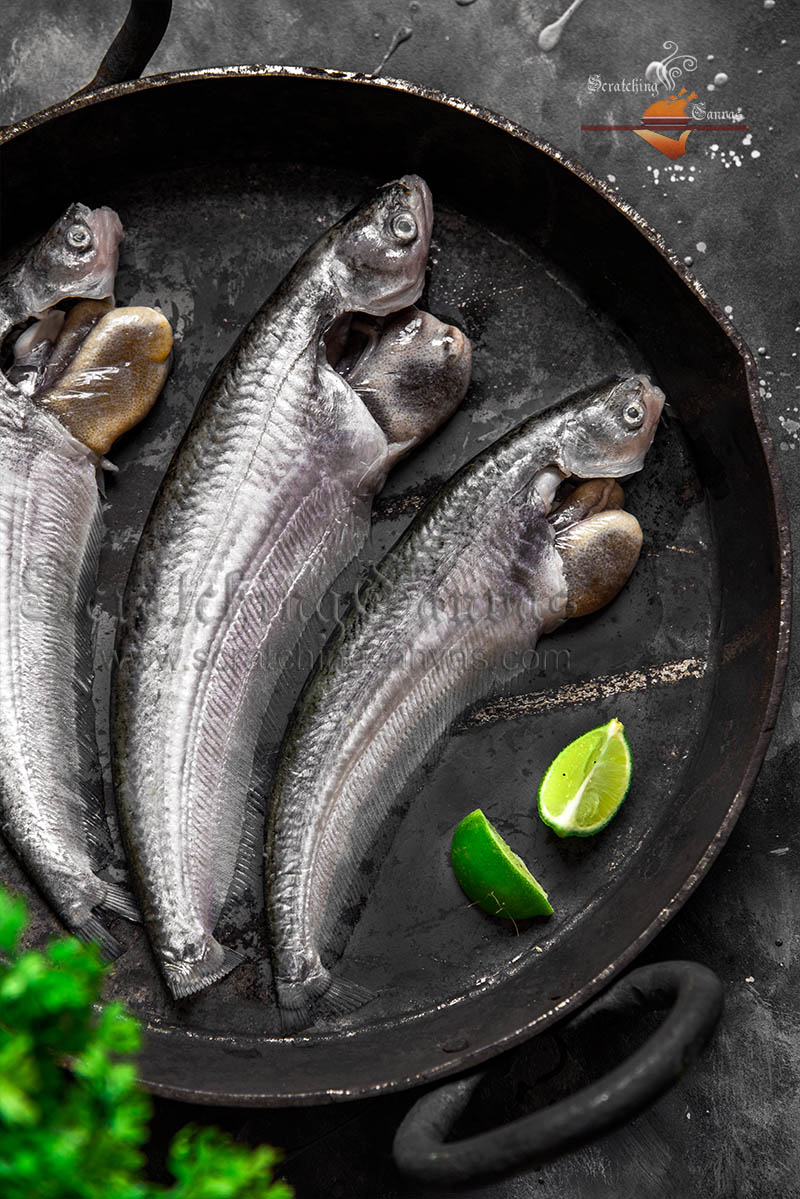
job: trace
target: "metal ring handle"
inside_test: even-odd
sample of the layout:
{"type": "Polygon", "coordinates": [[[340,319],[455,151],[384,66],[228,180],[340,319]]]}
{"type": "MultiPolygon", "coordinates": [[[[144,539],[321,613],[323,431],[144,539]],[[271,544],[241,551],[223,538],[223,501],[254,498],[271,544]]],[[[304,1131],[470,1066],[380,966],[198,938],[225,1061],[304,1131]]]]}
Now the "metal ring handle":
{"type": "Polygon", "coordinates": [[[173,0],[131,0],[129,11],[121,28],[104,57],[93,79],[73,95],[79,96],[109,84],[124,82],[139,77],[160,43],[169,24],[173,0]]]}
{"type": "Polygon", "coordinates": [[[682,960],[645,966],[630,972],[577,1018],[601,1009],[635,1006],[649,1010],[672,1010],[647,1043],[604,1077],[565,1100],[493,1130],[464,1140],[449,1142],[445,1139],[485,1073],[479,1072],[444,1085],[420,1098],[405,1117],[395,1136],[393,1152],[396,1165],[403,1174],[418,1181],[446,1185],[513,1170],[583,1143],[629,1119],[674,1084],[699,1054],[714,1029],[722,1009],[722,985],[716,974],[701,964],[682,960]]]}

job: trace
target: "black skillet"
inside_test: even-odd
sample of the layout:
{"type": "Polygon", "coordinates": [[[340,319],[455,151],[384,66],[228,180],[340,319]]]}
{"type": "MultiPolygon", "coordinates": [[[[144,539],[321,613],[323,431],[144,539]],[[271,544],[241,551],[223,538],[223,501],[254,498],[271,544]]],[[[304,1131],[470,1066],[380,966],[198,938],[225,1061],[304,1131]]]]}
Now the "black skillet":
{"type": "MultiPolygon", "coordinates": [[[[391,479],[378,503],[370,558],[389,546],[428,495],[466,459],[516,422],[580,386],[631,369],[647,369],[667,392],[673,413],[627,496],[645,531],[645,552],[630,584],[610,608],[543,641],[516,691],[469,714],[410,789],[399,818],[365,870],[366,901],[338,929],[347,973],[379,991],[368,1008],[290,1039],[281,1038],[265,970],[257,884],[245,925],[229,930],[252,950],[252,959],[204,996],[177,1006],[167,999],[140,931],[120,921],[115,929],[129,947],[114,969],[110,990],[127,1001],[148,1026],[140,1076],[152,1091],[175,1098],[234,1106],[311,1104],[374,1095],[459,1074],[575,1011],[626,967],[685,901],[722,846],[744,803],[770,738],[786,664],[789,620],[789,539],[785,510],[751,356],[726,318],[636,213],[558,151],[500,117],[412,84],[313,68],[233,67],[136,79],[166,28],[170,0],[134,0],[127,23],[88,90],[1,133],[3,266],[74,199],[117,207],[127,230],[117,293],[125,302],[159,303],[176,325],[177,351],[173,376],[153,415],[114,454],[121,473],[108,480],[108,538],[101,571],[96,701],[106,710],[113,618],[136,540],[158,483],[210,371],[255,308],[316,234],[376,183],[415,170],[430,183],[438,211],[426,305],[466,329],[476,351],[474,381],[462,412],[391,479]],[[632,794],[610,828],[590,842],[558,843],[534,818],[536,785],[545,765],[567,740],[615,714],[626,723],[637,764],[632,794]],[[513,929],[465,905],[447,866],[448,838],[457,819],[479,804],[524,855],[556,900],[553,920],[513,929]]],[[[613,1003],[672,1008],[655,1037],[611,1075],[566,1103],[470,1142],[440,1144],[477,1083],[474,1073],[421,1098],[397,1135],[397,1163],[416,1177],[447,1181],[518,1164],[582,1140],[635,1112],[674,1081],[713,1029],[722,1002],[718,979],[701,965],[669,963],[629,973],[610,993],[613,1003]]],[[[31,895],[36,938],[56,932],[56,923],[4,851],[0,877],[31,895]]],[[[299,659],[282,696],[287,709],[309,665],[299,659]]]]}

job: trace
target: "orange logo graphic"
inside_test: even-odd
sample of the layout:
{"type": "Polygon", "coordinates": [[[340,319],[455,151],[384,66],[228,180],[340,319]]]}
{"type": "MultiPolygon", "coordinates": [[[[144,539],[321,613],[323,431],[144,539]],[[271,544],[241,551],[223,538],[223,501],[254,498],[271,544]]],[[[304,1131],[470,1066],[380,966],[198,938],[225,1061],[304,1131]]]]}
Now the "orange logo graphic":
{"type": "Polygon", "coordinates": [[[690,123],[691,118],[686,113],[686,104],[698,98],[695,92],[688,94],[684,87],[678,95],[654,102],[646,109],[642,117],[642,127],[632,130],[653,147],[674,161],[685,154],[687,141],[691,132],[690,123]],[[666,129],[677,131],[682,130],[677,138],[664,135],[666,129]]]}

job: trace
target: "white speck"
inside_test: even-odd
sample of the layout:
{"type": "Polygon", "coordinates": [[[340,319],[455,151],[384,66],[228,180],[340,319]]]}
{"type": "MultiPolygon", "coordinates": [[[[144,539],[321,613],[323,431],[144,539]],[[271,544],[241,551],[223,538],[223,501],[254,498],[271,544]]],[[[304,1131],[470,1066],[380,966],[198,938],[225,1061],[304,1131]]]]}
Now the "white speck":
{"type": "Polygon", "coordinates": [[[742,145],[747,146],[751,145],[752,141],[752,133],[748,132],[742,140],[742,145]]]}
{"type": "Polygon", "coordinates": [[[775,5],[775,0],[764,0],[764,9],[772,9],[775,5]]]}
{"type": "Polygon", "coordinates": [[[760,151],[756,150],[752,150],[751,153],[751,158],[756,159],[758,159],[761,155],[760,156],[760,151]]]}
{"type": "Polygon", "coordinates": [[[726,307],[725,305],[724,312],[728,315],[732,315],[733,311],[733,307],[731,305],[727,305],[726,307]]]}
{"type": "Polygon", "coordinates": [[[686,255],[683,260],[684,262],[687,266],[691,266],[693,263],[693,259],[690,255],[686,255]]]}
{"type": "Polygon", "coordinates": [[[743,980],[747,983],[752,983],[755,981],[754,976],[748,976],[743,980]]]}
{"type": "Polygon", "coordinates": [[[720,151],[719,150],[719,146],[717,143],[715,143],[710,146],[711,153],[720,151]]]}
{"type": "Polygon", "coordinates": [[[789,846],[778,848],[769,852],[774,856],[782,856],[789,852],[789,846]]]}
{"type": "Polygon", "coordinates": [[[712,92],[715,90],[715,86],[712,82],[707,85],[707,91],[712,92]]]}
{"type": "Polygon", "coordinates": [[[759,75],[763,74],[763,69],[758,68],[756,73],[759,75]]]}
{"type": "Polygon", "coordinates": [[[719,72],[714,78],[714,84],[719,87],[724,86],[728,81],[728,75],[723,72],[719,72]]]}
{"type": "Polygon", "coordinates": [[[714,56],[715,55],[711,54],[707,56],[707,61],[711,62],[714,61],[714,56]]]}
{"type": "Polygon", "coordinates": [[[701,253],[706,253],[707,247],[706,243],[701,241],[701,242],[696,243],[696,249],[701,253]]]}
{"type": "Polygon", "coordinates": [[[759,346],[757,350],[758,354],[761,355],[765,355],[766,353],[766,347],[760,346],[759,346]]]}
{"type": "Polygon", "coordinates": [[[787,39],[781,39],[780,45],[786,45],[787,43],[787,39]]]}
{"type": "Polygon", "coordinates": [[[686,1114],[686,1118],[687,1120],[691,1120],[691,1112],[687,1110],[686,1114]]]}
{"type": "Polygon", "coordinates": [[[607,177],[608,181],[613,183],[616,182],[616,176],[610,173],[607,177]]]}

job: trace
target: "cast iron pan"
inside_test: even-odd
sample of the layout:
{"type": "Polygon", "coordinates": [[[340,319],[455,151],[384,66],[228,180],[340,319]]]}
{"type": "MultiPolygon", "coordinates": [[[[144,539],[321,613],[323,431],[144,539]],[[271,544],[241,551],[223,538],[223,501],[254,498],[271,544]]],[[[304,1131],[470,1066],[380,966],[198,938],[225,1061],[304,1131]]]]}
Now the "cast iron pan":
{"type": "MultiPolygon", "coordinates": [[[[150,419],[116,449],[119,474],[107,477],[109,531],[102,563],[96,694],[103,751],[114,622],[124,579],[155,490],[210,372],[249,317],[311,239],[376,184],[410,170],[422,174],[432,187],[437,213],[425,306],[468,331],[474,345],[474,379],[465,404],[448,426],[394,473],[377,504],[373,541],[361,568],[391,545],[424,500],[468,458],[521,419],[585,384],[631,370],[646,370],[665,389],[674,415],[659,432],[644,469],[626,491],[645,532],[645,551],[630,584],[608,609],[543,640],[515,695],[495,697],[467,715],[408,790],[397,818],[364,868],[364,901],[340,922],[335,953],[343,955],[342,972],[379,992],[368,1008],[282,1039],[269,988],[256,878],[245,920],[227,931],[251,954],[249,962],[197,999],[176,1005],[167,998],[141,931],[120,920],[113,930],[129,947],[115,965],[109,990],[135,1009],[148,1027],[140,1077],[155,1093],[198,1102],[256,1105],[308,1104],[374,1095],[463,1072],[576,1010],[628,965],[689,896],[728,836],[754,779],[773,727],[787,656],[790,575],[787,520],[751,357],[730,323],[635,212],[558,151],[500,117],[412,84],[315,69],[243,66],[122,81],[141,71],[165,27],[170,4],[137,4],[90,90],[12,127],[2,134],[2,234],[5,265],[72,200],[115,206],[126,225],[117,295],[125,302],[161,305],[176,329],[175,371],[150,419]],[[567,740],[616,714],[626,723],[637,766],[631,795],[610,828],[589,842],[561,843],[535,817],[535,793],[543,769],[567,740]],[[467,906],[447,866],[454,823],[479,805],[534,867],[555,901],[556,916],[515,929],[467,906]]],[[[675,1007],[654,1040],[593,1091],[476,1144],[437,1146],[475,1082],[463,1079],[420,1101],[398,1138],[397,1161],[420,1177],[454,1178],[560,1148],[625,1116],[672,1082],[712,1029],[721,1003],[719,983],[704,967],[675,962],[628,975],[616,997],[675,1007]]],[[[0,877],[31,895],[36,939],[56,933],[57,924],[4,851],[0,877]]],[[[299,656],[279,699],[287,712],[310,665],[299,656]]]]}

